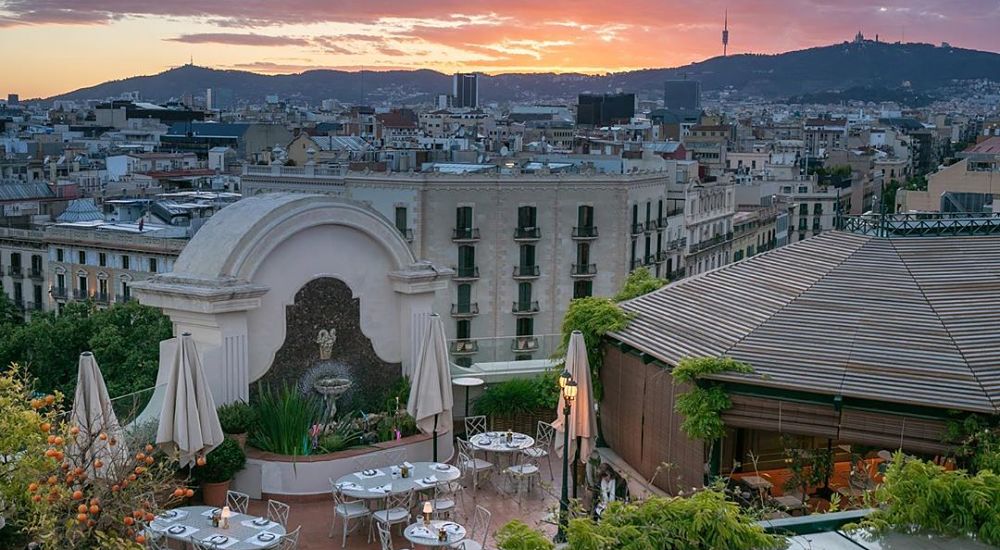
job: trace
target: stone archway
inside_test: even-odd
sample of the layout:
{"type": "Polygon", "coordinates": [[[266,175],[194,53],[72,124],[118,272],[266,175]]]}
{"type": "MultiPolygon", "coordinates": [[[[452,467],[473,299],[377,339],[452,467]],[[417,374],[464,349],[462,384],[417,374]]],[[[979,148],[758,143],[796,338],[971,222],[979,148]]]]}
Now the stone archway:
{"type": "MultiPolygon", "coordinates": [[[[405,240],[388,220],[366,205],[325,195],[280,193],[249,197],[220,211],[202,227],[175,262],[173,273],[160,275],[131,286],[141,303],[159,307],[173,320],[175,334],[188,331],[195,337],[217,403],[247,399],[249,384],[265,375],[286,338],[286,308],[295,302],[296,293],[314,279],[329,278],[344,281],[360,304],[360,328],[382,362],[399,363],[407,373],[411,360],[414,326],[420,317],[430,313],[435,291],[445,289],[452,272],[415,259],[405,240]]],[[[169,357],[169,341],[161,352],[161,372],[164,356],[169,357]]]]}

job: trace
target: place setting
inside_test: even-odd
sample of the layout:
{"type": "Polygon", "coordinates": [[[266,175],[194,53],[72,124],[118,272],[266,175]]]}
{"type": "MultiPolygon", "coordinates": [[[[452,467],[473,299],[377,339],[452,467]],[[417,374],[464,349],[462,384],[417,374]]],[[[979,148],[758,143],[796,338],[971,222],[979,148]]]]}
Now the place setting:
{"type": "Polygon", "coordinates": [[[223,534],[217,534],[204,538],[201,542],[207,543],[219,549],[226,549],[240,542],[240,540],[223,534]]]}
{"type": "Polygon", "coordinates": [[[183,510],[175,510],[171,509],[162,512],[156,516],[156,521],[165,522],[167,523],[186,518],[188,516],[188,512],[183,510]]]}
{"type": "Polygon", "coordinates": [[[355,476],[362,480],[376,478],[386,474],[380,470],[374,469],[367,469],[355,473],[355,476]]]}
{"type": "Polygon", "coordinates": [[[269,518],[260,517],[246,520],[240,522],[242,526],[251,528],[264,530],[265,529],[269,529],[279,524],[267,519],[269,518]]]}
{"type": "Polygon", "coordinates": [[[264,531],[243,541],[245,543],[260,547],[271,547],[279,537],[279,536],[273,533],[264,531]]]}

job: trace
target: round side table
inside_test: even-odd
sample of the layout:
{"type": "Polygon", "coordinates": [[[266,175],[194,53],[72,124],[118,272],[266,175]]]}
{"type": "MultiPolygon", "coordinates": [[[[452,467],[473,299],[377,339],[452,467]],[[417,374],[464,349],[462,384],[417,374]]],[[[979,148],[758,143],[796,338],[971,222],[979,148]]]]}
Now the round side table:
{"type": "Polygon", "coordinates": [[[470,387],[478,387],[484,385],[484,380],[476,377],[462,377],[453,379],[452,382],[455,385],[465,387],[465,405],[464,416],[470,416],[469,411],[469,391],[470,387]]]}

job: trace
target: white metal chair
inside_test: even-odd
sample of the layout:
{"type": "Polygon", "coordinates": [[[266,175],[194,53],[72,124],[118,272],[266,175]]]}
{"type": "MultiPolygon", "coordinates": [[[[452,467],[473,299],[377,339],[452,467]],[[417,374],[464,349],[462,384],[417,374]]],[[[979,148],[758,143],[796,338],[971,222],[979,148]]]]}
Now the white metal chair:
{"type": "Polygon", "coordinates": [[[267,517],[268,519],[281,525],[287,529],[287,524],[290,506],[279,501],[269,499],[267,507],[267,517]]]}
{"type": "Polygon", "coordinates": [[[193,550],[219,550],[219,546],[199,539],[192,535],[190,538],[189,543],[193,550]]]}
{"type": "Polygon", "coordinates": [[[281,536],[278,547],[279,550],[296,550],[298,546],[298,542],[301,529],[301,524],[296,529],[281,536]]]}
{"type": "Polygon", "coordinates": [[[460,550],[484,550],[491,521],[492,512],[477,504],[472,524],[467,534],[467,538],[451,547],[460,550]]]}
{"type": "Polygon", "coordinates": [[[438,519],[445,518],[452,519],[456,508],[456,500],[457,495],[453,490],[452,484],[448,482],[443,482],[435,485],[433,489],[433,498],[432,502],[433,512],[433,517],[438,519]]]}
{"type": "Polygon", "coordinates": [[[385,459],[385,463],[387,466],[400,465],[407,460],[407,454],[405,449],[393,449],[382,453],[385,459]]]}
{"type": "MultiPolygon", "coordinates": [[[[405,525],[410,522],[413,490],[390,495],[385,498],[384,504],[384,508],[371,513],[372,524],[383,524],[388,528],[394,525],[405,525]]],[[[372,529],[373,525],[370,525],[368,542],[371,543],[372,529]]]]}
{"type": "Polygon", "coordinates": [[[333,538],[338,516],[342,521],[342,548],[346,546],[346,538],[348,533],[351,532],[361,524],[360,522],[353,528],[350,527],[350,522],[355,519],[362,520],[369,517],[371,513],[364,501],[360,500],[347,500],[341,491],[336,485],[334,480],[330,479],[334,503],[334,517],[329,535],[329,538],[333,538]]]}
{"type": "Polygon", "coordinates": [[[226,503],[232,512],[243,514],[247,514],[248,507],[250,498],[249,495],[241,492],[229,490],[227,493],[226,503]]]}
{"type": "Polygon", "coordinates": [[[169,550],[167,545],[168,541],[164,535],[165,534],[150,529],[147,523],[142,521],[137,522],[138,532],[142,534],[145,538],[144,548],[148,550],[169,550]]]}
{"type": "Polygon", "coordinates": [[[458,465],[466,482],[471,481],[474,493],[478,491],[478,488],[481,483],[483,475],[487,478],[492,475],[494,464],[485,460],[481,459],[475,457],[475,448],[467,441],[458,438],[459,448],[459,454],[458,465]]]}
{"type": "Polygon", "coordinates": [[[555,428],[549,423],[542,421],[538,421],[534,446],[524,450],[523,453],[534,459],[538,460],[542,458],[546,458],[550,472],[550,479],[554,480],[553,468],[551,458],[551,446],[555,433],[555,428]]]}
{"type": "Polygon", "coordinates": [[[540,469],[537,464],[537,460],[529,455],[522,453],[518,457],[518,463],[507,467],[503,471],[504,476],[507,480],[514,491],[519,510],[522,505],[522,495],[526,492],[531,492],[533,480],[537,477],[540,477],[540,469]]]}
{"type": "MultiPolygon", "coordinates": [[[[392,540],[392,538],[389,526],[377,522],[376,527],[381,545],[381,550],[394,550],[392,540]]],[[[402,550],[408,550],[406,549],[399,549],[402,550]]]]}
{"type": "Polygon", "coordinates": [[[382,459],[382,453],[369,453],[360,455],[352,459],[352,462],[355,472],[361,472],[378,468],[382,459]]]}
{"type": "Polygon", "coordinates": [[[467,439],[473,437],[473,436],[487,431],[487,419],[485,415],[478,415],[476,416],[468,416],[464,418],[465,428],[465,436],[467,439]]]}

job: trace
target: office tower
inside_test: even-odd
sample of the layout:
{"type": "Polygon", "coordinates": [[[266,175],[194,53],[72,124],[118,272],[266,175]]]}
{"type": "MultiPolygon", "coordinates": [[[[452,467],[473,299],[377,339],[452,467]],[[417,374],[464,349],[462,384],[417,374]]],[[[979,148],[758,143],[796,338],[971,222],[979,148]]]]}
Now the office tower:
{"type": "Polygon", "coordinates": [[[675,111],[682,110],[701,110],[701,91],[700,82],[695,80],[670,80],[665,82],[664,89],[664,109],[675,111]]]}
{"type": "Polygon", "coordinates": [[[478,77],[478,73],[456,73],[453,77],[453,106],[459,108],[477,108],[479,104],[478,77]]]}
{"type": "Polygon", "coordinates": [[[619,123],[628,123],[635,114],[635,93],[623,94],[582,94],[578,96],[577,125],[604,126],[619,123]]]}

